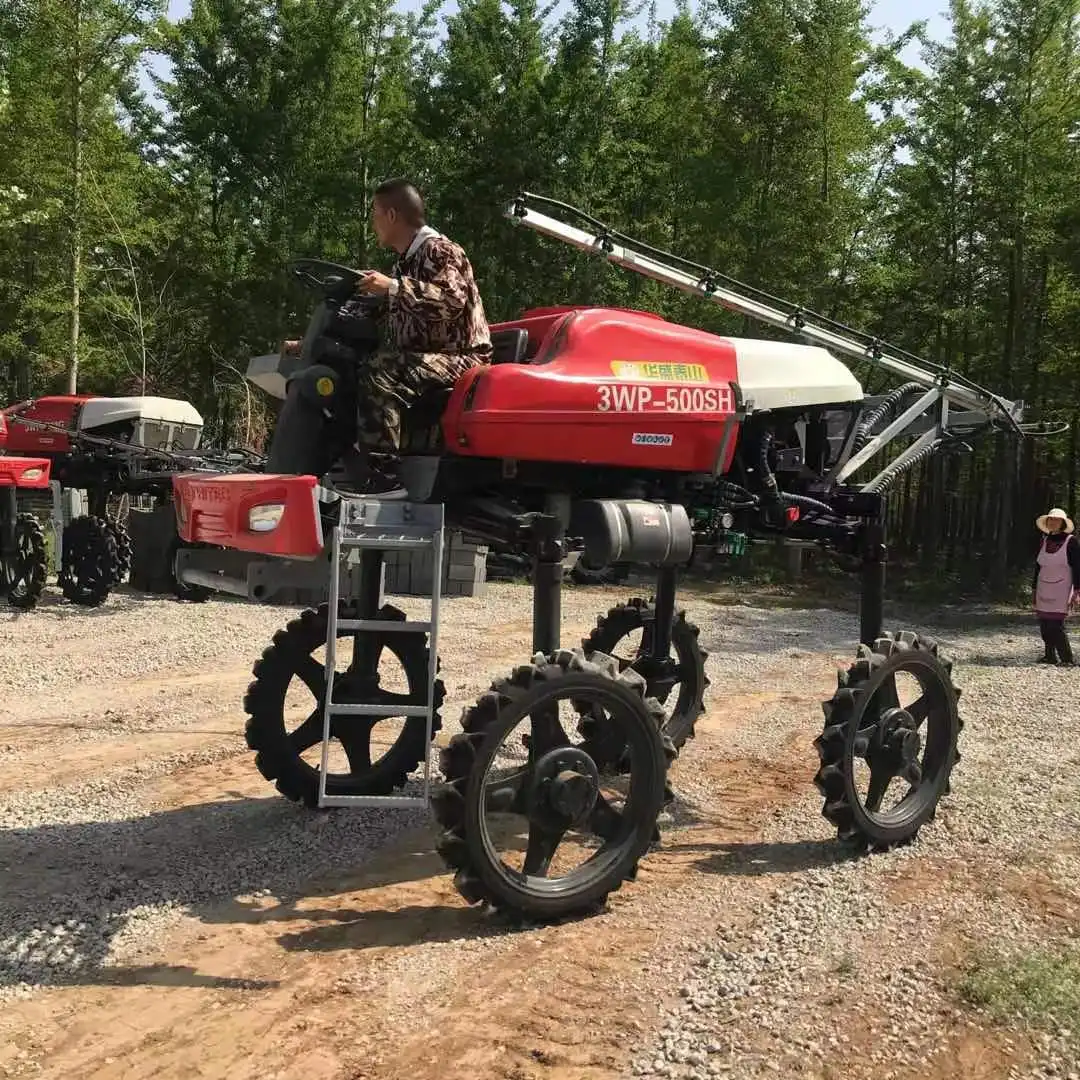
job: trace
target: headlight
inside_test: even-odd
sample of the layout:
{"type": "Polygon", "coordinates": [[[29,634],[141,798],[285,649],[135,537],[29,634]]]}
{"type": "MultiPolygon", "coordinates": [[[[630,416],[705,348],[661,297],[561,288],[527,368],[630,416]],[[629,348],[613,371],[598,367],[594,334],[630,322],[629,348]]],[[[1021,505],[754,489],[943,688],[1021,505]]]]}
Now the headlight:
{"type": "Polygon", "coordinates": [[[252,508],[249,512],[248,519],[249,530],[256,532],[268,532],[276,528],[283,516],[285,508],[284,504],[266,504],[252,508]]]}
{"type": "Polygon", "coordinates": [[[720,520],[721,527],[726,530],[730,530],[734,523],[734,515],[729,512],[726,512],[721,515],[720,520]]]}
{"type": "Polygon", "coordinates": [[[21,474],[21,481],[29,483],[39,481],[44,475],[44,470],[38,467],[34,467],[26,470],[21,474]]]}

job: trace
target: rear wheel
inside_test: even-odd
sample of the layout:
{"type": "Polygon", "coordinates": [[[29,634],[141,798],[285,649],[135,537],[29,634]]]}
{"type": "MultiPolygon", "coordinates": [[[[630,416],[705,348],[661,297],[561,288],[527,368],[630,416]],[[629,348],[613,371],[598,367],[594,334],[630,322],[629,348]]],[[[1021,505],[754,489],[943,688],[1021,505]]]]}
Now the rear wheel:
{"type": "Polygon", "coordinates": [[[63,532],[63,550],[58,583],[65,598],[79,606],[98,607],[106,600],[115,580],[118,555],[116,542],[106,520],[95,516],[81,516],[73,519],[63,532]]]}
{"type": "Polygon", "coordinates": [[[212,597],[213,591],[208,587],[183,583],[176,576],[176,554],[182,548],[197,546],[186,544],[177,534],[171,542],[168,553],[168,563],[169,573],[172,583],[173,594],[180,600],[196,603],[206,602],[212,597]]]}
{"type": "Polygon", "coordinates": [[[860,644],[855,663],[838,677],[838,687],[832,698],[824,703],[824,729],[815,741],[820,763],[814,783],[824,798],[823,815],[836,827],[839,838],[866,850],[883,850],[914,841],[922,825],[934,818],[940,798],[949,791],[951,773],[960,756],[956,746],[963,724],[956,705],[961,692],[952,684],[952,662],[940,654],[936,641],[910,631],[879,638],[872,648],[860,644]],[[900,798],[893,804],[888,798],[890,792],[900,798]]]}
{"type": "Polygon", "coordinates": [[[117,552],[112,584],[113,586],[121,584],[128,576],[131,570],[132,548],[130,536],[122,523],[116,519],[107,519],[106,524],[107,528],[115,543],[117,552]]]}
{"type": "MultiPolygon", "coordinates": [[[[596,628],[581,642],[586,653],[597,652],[611,656],[618,662],[620,672],[631,668],[646,678],[646,695],[655,698],[665,709],[664,732],[678,749],[694,736],[696,721],[704,710],[703,699],[709,680],[705,672],[706,651],[699,646],[699,627],[688,621],[682,608],[676,611],[671,626],[671,646],[667,658],[659,661],[652,658],[655,623],[655,606],[651,600],[634,598],[627,602],[618,604],[598,619],[596,628]]],[[[585,733],[594,722],[587,717],[585,733]]]]}
{"type": "Polygon", "coordinates": [[[582,553],[569,572],[569,577],[574,583],[582,585],[611,585],[623,583],[629,576],[632,567],[625,564],[594,564],[582,553]]]}

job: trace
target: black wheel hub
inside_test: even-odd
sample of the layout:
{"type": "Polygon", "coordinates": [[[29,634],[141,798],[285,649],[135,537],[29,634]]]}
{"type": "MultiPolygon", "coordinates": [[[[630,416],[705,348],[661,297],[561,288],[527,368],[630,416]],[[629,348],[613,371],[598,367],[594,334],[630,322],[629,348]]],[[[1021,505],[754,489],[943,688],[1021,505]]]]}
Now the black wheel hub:
{"type": "Polygon", "coordinates": [[[678,660],[673,657],[657,658],[647,655],[641,655],[633,663],[633,668],[646,679],[649,695],[657,698],[664,705],[672,691],[682,680],[682,674],[678,660]]]}
{"type": "Polygon", "coordinates": [[[913,785],[918,783],[922,776],[922,770],[919,762],[923,747],[918,722],[906,709],[894,707],[883,711],[872,727],[860,732],[855,744],[855,754],[867,760],[872,773],[887,777],[904,777],[913,785]]]}
{"type": "Polygon", "coordinates": [[[918,760],[922,747],[922,742],[916,721],[909,712],[901,708],[890,708],[883,713],[878,724],[878,733],[880,753],[897,774],[918,760]]]}
{"type": "Polygon", "coordinates": [[[581,823],[592,813],[599,795],[599,772],[593,757],[576,747],[560,747],[546,753],[534,765],[529,785],[528,804],[530,822],[557,829],[565,830],[581,823]]]}

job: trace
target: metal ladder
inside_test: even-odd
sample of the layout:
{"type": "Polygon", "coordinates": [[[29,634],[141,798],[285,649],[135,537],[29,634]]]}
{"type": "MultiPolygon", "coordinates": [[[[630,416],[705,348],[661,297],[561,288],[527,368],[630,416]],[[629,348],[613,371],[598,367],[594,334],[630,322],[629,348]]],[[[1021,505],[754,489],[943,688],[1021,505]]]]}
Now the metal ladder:
{"type": "MultiPolygon", "coordinates": [[[[429,805],[431,752],[434,705],[434,687],[437,671],[438,629],[444,542],[444,505],[371,498],[341,498],[339,523],[332,530],[325,672],[326,688],[323,712],[322,756],[318,797],[318,807],[366,806],[376,808],[403,808],[429,805]],[[419,796],[328,795],[326,791],[331,718],[335,716],[398,716],[426,718],[426,731],[423,794],[419,796]],[[426,632],[430,641],[426,704],[396,707],[376,704],[332,704],[338,631],[426,632]],[[340,574],[352,551],[378,552],[378,558],[363,569],[381,576],[383,552],[432,550],[433,559],[430,621],[392,621],[374,618],[339,619],[340,574]]],[[[382,606],[382,589],[380,584],[375,610],[382,606]]]]}

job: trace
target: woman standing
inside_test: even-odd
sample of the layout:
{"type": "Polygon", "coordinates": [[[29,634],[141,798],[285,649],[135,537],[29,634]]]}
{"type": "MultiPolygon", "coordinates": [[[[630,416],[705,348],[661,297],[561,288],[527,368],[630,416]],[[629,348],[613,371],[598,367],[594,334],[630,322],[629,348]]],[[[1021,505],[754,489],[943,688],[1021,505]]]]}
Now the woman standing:
{"type": "Polygon", "coordinates": [[[1040,546],[1033,578],[1034,605],[1046,651],[1038,662],[1074,667],[1074,658],[1065,628],[1065,620],[1071,607],[1080,595],[1080,545],[1074,535],[1074,524],[1062,509],[1055,508],[1036,519],[1036,527],[1045,534],[1040,546]]]}

